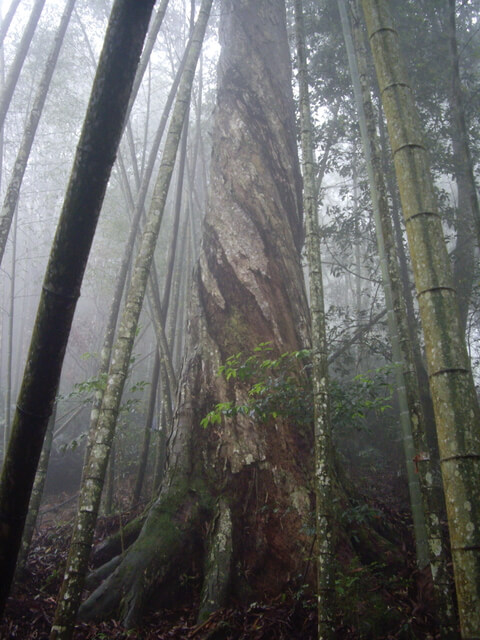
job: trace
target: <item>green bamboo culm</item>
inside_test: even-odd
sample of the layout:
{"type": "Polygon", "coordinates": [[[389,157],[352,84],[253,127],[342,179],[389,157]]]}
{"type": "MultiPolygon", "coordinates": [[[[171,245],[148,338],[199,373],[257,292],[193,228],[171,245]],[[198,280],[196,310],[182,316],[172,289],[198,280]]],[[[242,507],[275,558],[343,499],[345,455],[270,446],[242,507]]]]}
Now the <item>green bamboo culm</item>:
{"type": "Polygon", "coordinates": [[[374,111],[370,95],[366,50],[360,16],[361,12],[356,0],[350,2],[352,29],[348,18],[345,0],[338,1],[351,73],[369,181],[386,306],[388,310],[387,320],[392,348],[393,361],[401,365],[395,368],[396,387],[400,410],[400,419],[403,435],[418,564],[421,569],[429,562],[433,580],[436,603],[436,611],[442,639],[452,640],[458,637],[456,630],[458,626],[448,565],[450,555],[448,542],[441,526],[443,511],[443,493],[435,481],[435,464],[428,445],[426,423],[420,396],[420,390],[413,346],[408,327],[407,307],[401,283],[401,277],[384,179],[381,168],[380,145],[377,138],[374,111]]]}
{"type": "Polygon", "coordinates": [[[450,266],[420,122],[398,40],[385,0],[362,0],[362,4],[386,118],[406,227],[424,336],[431,392],[434,406],[451,545],[462,639],[480,639],[480,412],[464,338],[459,321],[456,294],[453,286],[450,266]]]}
{"type": "Polygon", "coordinates": [[[399,418],[405,455],[410,501],[414,530],[418,568],[423,569],[428,563],[427,537],[424,512],[422,508],[419,479],[413,462],[415,452],[412,435],[412,424],[416,418],[418,402],[409,403],[406,378],[409,368],[402,352],[402,341],[400,335],[400,322],[399,313],[404,307],[403,299],[399,299],[400,279],[393,238],[393,230],[389,217],[387,196],[380,169],[380,160],[377,141],[372,137],[376,135],[375,124],[370,120],[367,126],[366,106],[370,107],[369,114],[373,120],[373,109],[365,103],[369,98],[368,91],[361,83],[359,68],[363,62],[359,48],[354,52],[354,44],[344,0],[338,0],[338,4],[356,104],[371,196],[381,274],[387,313],[387,321],[393,361],[397,365],[394,372],[396,392],[400,410],[399,418]]]}

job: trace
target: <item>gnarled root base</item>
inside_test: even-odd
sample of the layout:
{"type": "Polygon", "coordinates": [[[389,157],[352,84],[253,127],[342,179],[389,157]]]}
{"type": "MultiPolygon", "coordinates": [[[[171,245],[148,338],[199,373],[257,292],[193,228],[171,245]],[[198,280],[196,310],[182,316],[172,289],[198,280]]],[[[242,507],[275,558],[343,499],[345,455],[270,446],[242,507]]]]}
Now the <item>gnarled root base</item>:
{"type": "Polygon", "coordinates": [[[108,578],[121,563],[124,556],[118,555],[113,558],[90,573],[87,577],[85,581],[85,588],[90,591],[97,588],[106,578],[108,578]]]}
{"type": "Polygon", "coordinates": [[[209,615],[223,606],[226,601],[230,584],[233,549],[233,538],[232,515],[229,507],[225,500],[221,498],[218,503],[209,538],[209,546],[206,558],[200,608],[197,621],[200,623],[207,619],[209,615]]]}
{"type": "Polygon", "coordinates": [[[166,581],[172,572],[182,565],[196,533],[201,530],[208,508],[200,493],[186,489],[170,489],[165,495],[161,495],[150,511],[140,535],[128,550],[117,568],[90,596],[82,605],[79,614],[80,620],[97,620],[118,614],[127,628],[133,627],[138,623],[152,590],[166,581]]]}
{"type": "Polygon", "coordinates": [[[94,566],[98,567],[106,563],[116,556],[124,552],[138,537],[148,514],[148,507],[143,513],[129,522],[124,526],[120,526],[119,530],[104,540],[95,547],[92,555],[92,559],[94,566]]]}

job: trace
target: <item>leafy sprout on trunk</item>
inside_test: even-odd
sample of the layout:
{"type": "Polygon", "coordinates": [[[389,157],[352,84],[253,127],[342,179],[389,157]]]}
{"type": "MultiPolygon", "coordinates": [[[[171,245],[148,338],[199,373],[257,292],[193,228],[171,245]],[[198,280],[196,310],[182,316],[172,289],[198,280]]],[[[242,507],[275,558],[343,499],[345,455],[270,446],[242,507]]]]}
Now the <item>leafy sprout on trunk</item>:
{"type": "MultiPolygon", "coordinates": [[[[249,356],[240,352],[227,358],[224,364],[219,367],[218,374],[227,381],[234,380],[245,384],[245,393],[241,402],[227,401],[219,403],[200,421],[204,428],[221,423],[224,418],[233,418],[239,414],[247,416],[258,422],[279,419],[291,420],[301,427],[307,427],[313,423],[313,402],[311,380],[311,367],[310,350],[306,349],[283,353],[276,358],[272,357],[273,347],[268,342],[259,344],[249,356]]],[[[336,430],[352,430],[365,428],[372,413],[381,414],[391,408],[393,389],[390,379],[395,365],[387,365],[358,374],[348,381],[331,380],[332,422],[336,430]]]]}

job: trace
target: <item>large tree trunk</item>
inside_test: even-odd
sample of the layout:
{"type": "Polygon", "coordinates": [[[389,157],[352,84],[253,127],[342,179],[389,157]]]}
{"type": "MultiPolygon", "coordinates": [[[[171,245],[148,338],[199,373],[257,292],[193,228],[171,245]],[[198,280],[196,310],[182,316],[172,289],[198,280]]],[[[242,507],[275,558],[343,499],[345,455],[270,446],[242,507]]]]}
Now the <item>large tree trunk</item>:
{"type": "Polygon", "coordinates": [[[283,3],[273,0],[223,0],[221,20],[222,51],[219,66],[218,100],[213,138],[210,197],[204,229],[203,249],[196,269],[190,306],[187,354],[180,384],[177,412],[169,442],[166,480],[159,498],[153,506],[138,540],[131,546],[122,563],[82,607],[81,616],[88,619],[119,611],[128,625],[136,623],[148,596],[172,571],[178,558],[193,558],[193,551],[205,558],[201,616],[222,605],[230,591],[245,599],[277,593],[303,571],[309,544],[301,529],[311,514],[311,497],[307,481],[311,465],[312,433],[302,434],[296,425],[278,420],[259,425],[244,415],[204,429],[199,423],[215,402],[244,400],[245,391],[237,381],[226,382],[217,376],[217,368],[230,354],[251,351],[261,342],[271,341],[275,354],[304,347],[308,340],[308,314],[299,254],[302,237],[301,212],[301,184],[295,139],[294,108],[290,81],[291,73],[283,3]]]}

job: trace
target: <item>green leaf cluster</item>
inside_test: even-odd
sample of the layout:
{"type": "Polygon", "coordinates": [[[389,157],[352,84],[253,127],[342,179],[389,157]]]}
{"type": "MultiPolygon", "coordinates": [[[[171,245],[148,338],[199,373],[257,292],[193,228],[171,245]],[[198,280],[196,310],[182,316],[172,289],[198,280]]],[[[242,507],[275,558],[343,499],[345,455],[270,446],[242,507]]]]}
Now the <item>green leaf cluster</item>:
{"type": "MultiPolygon", "coordinates": [[[[205,428],[212,425],[220,425],[223,419],[233,418],[239,414],[247,416],[258,422],[264,422],[271,419],[283,418],[291,420],[300,426],[313,424],[313,400],[310,374],[311,366],[310,351],[306,349],[292,352],[285,352],[276,358],[272,357],[273,348],[269,342],[259,344],[251,355],[245,355],[241,352],[231,356],[219,367],[218,374],[228,381],[237,381],[247,386],[247,401],[242,404],[231,402],[219,402],[201,421],[201,425],[205,428]]],[[[393,391],[389,379],[392,366],[387,366],[362,373],[347,381],[331,381],[330,396],[332,410],[332,420],[335,428],[359,429],[364,428],[369,415],[373,413],[380,414],[389,408],[393,391]]]]}
{"type": "Polygon", "coordinates": [[[240,414],[248,416],[256,421],[261,422],[282,417],[293,419],[299,424],[306,424],[311,422],[311,387],[308,374],[310,366],[308,349],[283,353],[277,358],[272,358],[273,347],[268,341],[255,347],[253,354],[246,356],[241,352],[229,357],[223,365],[219,367],[218,374],[228,381],[234,380],[247,385],[247,401],[242,404],[227,402],[218,403],[200,422],[203,427],[222,423],[222,418],[231,418],[240,414]]]}

